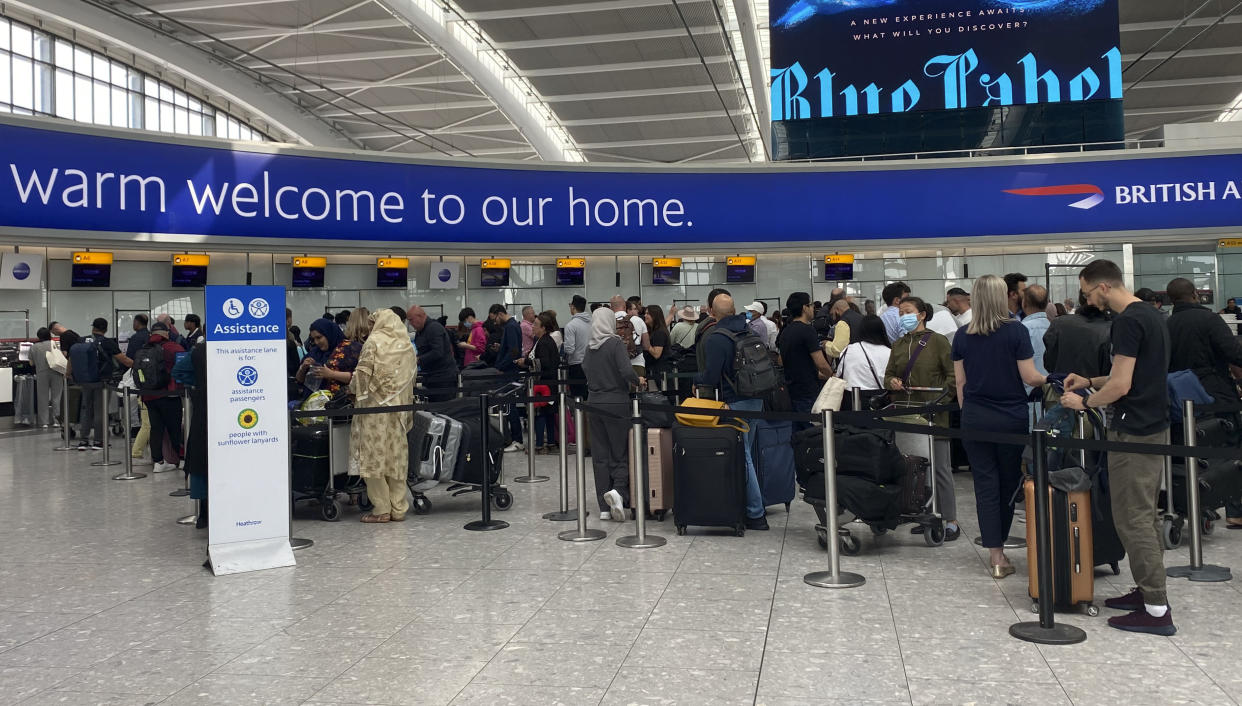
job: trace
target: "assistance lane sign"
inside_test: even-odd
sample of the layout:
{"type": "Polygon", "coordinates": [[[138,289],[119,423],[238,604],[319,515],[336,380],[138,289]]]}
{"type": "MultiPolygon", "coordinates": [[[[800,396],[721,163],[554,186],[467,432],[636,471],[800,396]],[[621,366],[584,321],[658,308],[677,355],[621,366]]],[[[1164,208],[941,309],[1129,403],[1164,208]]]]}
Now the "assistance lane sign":
{"type": "Polygon", "coordinates": [[[209,526],[209,554],[213,571],[217,576],[295,564],[289,541],[290,494],[288,468],[288,435],[286,375],[285,290],[278,286],[210,286],[205,288],[205,327],[207,340],[209,491],[211,507],[209,526]]]}

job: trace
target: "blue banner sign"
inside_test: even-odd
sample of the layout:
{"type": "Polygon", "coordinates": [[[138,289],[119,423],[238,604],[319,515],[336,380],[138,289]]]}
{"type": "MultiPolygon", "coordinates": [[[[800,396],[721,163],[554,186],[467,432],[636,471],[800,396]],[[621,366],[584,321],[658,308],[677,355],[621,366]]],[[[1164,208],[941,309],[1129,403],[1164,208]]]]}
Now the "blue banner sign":
{"type": "Polygon", "coordinates": [[[703,170],[658,169],[617,171],[532,164],[528,167],[463,162],[460,166],[398,158],[384,161],[343,153],[276,153],[239,151],[215,146],[172,144],[143,136],[121,137],[37,128],[0,120],[0,226],[85,231],[417,243],[544,244],[681,244],[847,242],[892,239],[1114,232],[1242,226],[1242,154],[1113,153],[1095,158],[1031,159],[988,167],[986,160],[929,168],[789,165],[703,170]]]}
{"type": "Polygon", "coordinates": [[[772,65],[772,120],[820,118],[927,110],[1115,99],[1122,98],[1122,57],[1120,52],[1117,0],[769,0],[772,65]]]}

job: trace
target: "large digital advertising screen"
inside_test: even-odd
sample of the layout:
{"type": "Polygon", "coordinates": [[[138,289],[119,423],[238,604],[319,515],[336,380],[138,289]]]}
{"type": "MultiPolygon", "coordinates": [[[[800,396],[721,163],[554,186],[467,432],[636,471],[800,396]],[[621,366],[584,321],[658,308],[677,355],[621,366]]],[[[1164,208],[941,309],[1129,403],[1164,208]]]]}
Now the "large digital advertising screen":
{"type": "Polygon", "coordinates": [[[1118,0],[769,0],[772,120],[810,119],[920,111],[1122,98],[1122,66],[1119,45],[1118,0]]]}

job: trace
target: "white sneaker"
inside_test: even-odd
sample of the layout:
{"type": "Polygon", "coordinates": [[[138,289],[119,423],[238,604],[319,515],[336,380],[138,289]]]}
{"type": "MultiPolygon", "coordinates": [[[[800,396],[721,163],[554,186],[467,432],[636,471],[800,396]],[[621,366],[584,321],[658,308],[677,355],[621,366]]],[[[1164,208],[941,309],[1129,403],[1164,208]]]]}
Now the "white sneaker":
{"type": "Polygon", "coordinates": [[[614,489],[605,493],[604,499],[610,508],[610,519],[619,522],[625,522],[629,514],[624,507],[623,499],[617,491],[614,489]]]}
{"type": "Polygon", "coordinates": [[[504,449],[505,452],[519,451],[524,450],[523,444],[517,441],[513,442],[504,449]]]}
{"type": "Polygon", "coordinates": [[[598,518],[602,521],[608,521],[611,519],[610,512],[606,511],[601,511],[598,518]]]}
{"type": "Polygon", "coordinates": [[[162,473],[172,471],[178,469],[175,464],[162,462],[153,464],[153,473],[162,473]]]}

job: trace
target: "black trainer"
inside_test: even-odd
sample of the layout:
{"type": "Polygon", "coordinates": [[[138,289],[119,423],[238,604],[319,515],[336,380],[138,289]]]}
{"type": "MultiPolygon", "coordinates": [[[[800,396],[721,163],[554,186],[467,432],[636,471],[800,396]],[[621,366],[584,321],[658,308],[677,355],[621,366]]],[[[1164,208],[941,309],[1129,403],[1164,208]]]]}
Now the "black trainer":
{"type": "Polygon", "coordinates": [[[1129,612],[1138,610],[1145,609],[1143,596],[1139,588],[1135,587],[1132,591],[1125,595],[1106,599],[1104,603],[1107,608],[1129,612]]]}
{"type": "Polygon", "coordinates": [[[1108,625],[1114,628],[1127,631],[1167,636],[1171,636],[1178,632],[1172,621],[1171,609],[1166,610],[1165,616],[1160,617],[1152,616],[1143,606],[1138,609],[1125,615],[1112,617],[1107,620],[1108,625]]]}
{"type": "Polygon", "coordinates": [[[765,516],[763,516],[756,518],[747,518],[745,524],[746,530],[765,531],[770,529],[765,516]]]}

